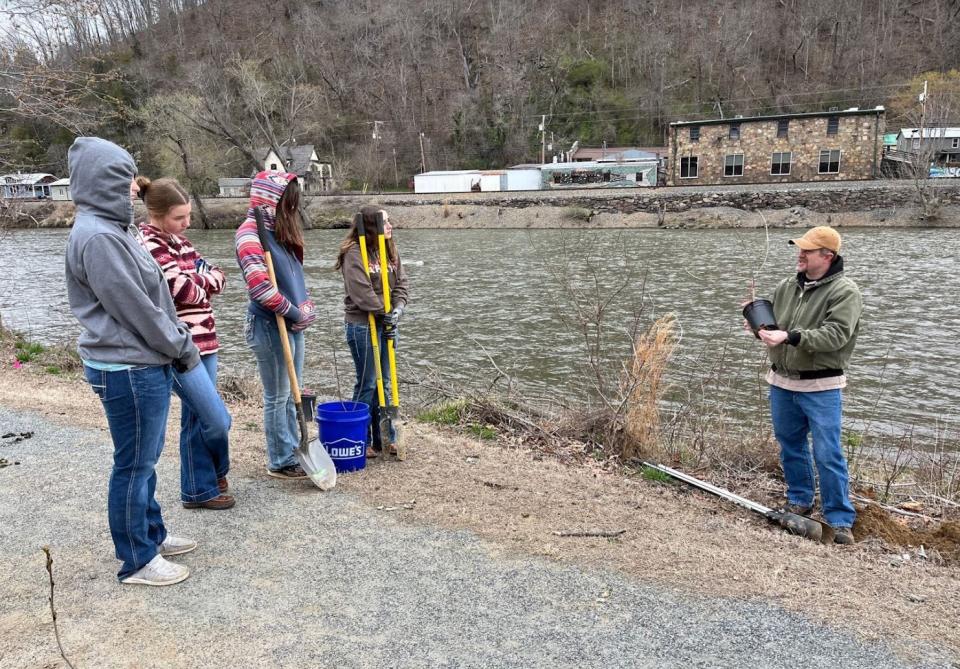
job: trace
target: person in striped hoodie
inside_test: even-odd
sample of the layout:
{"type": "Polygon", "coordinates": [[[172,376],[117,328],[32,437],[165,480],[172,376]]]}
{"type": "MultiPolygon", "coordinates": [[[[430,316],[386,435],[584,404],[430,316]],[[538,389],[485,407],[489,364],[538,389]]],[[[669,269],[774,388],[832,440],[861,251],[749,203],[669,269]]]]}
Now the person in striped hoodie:
{"type": "Polygon", "coordinates": [[[191,370],[175,374],[173,388],[182,401],[180,444],[181,474],[181,498],[184,508],[228,509],[234,506],[235,498],[228,493],[229,447],[230,416],[216,389],[218,340],[210,298],[223,290],[225,275],[221,269],[206,262],[183,234],[190,225],[191,207],[189,195],[175,179],[164,178],[154,181],[138,175],[139,195],[147,206],[148,220],[140,225],[142,242],[161,268],[174,302],[179,320],[187,325],[194,343],[200,351],[202,364],[191,370]]]}
{"type": "Polygon", "coordinates": [[[250,203],[245,220],[238,229],[235,236],[237,260],[242,271],[250,300],[246,317],[245,338],[255,355],[264,391],[264,427],[267,445],[268,475],[282,479],[303,479],[307,475],[297,462],[293,452],[299,443],[299,429],[276,318],[278,314],[285,319],[297,377],[302,378],[304,354],[304,331],[316,318],[314,306],[307,292],[303,269],[304,249],[302,223],[299,209],[301,191],[296,174],[265,170],[256,175],[252,181],[250,203]],[[276,276],[276,286],[270,281],[254,212],[257,207],[262,212],[267,238],[276,276]]]}

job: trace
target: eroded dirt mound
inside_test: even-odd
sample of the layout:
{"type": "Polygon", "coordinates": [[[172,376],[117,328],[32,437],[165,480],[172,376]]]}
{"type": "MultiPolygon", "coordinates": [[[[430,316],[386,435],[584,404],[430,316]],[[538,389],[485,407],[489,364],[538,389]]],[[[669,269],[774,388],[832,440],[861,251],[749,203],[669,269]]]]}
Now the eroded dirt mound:
{"type": "Polygon", "coordinates": [[[857,519],[853,529],[857,542],[870,537],[877,537],[892,545],[907,547],[916,547],[923,546],[926,550],[935,549],[945,561],[951,563],[960,563],[960,522],[945,522],[931,528],[913,527],[904,519],[898,518],[878,507],[871,505],[858,511],[857,519]]]}

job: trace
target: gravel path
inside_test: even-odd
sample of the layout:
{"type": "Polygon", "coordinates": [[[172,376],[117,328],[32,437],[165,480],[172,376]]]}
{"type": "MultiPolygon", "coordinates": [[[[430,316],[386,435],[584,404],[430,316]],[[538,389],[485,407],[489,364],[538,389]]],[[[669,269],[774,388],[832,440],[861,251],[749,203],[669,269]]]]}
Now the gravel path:
{"type": "Polygon", "coordinates": [[[612,572],[578,569],[510,554],[469,534],[407,525],[343,492],[322,493],[305,485],[264,478],[231,478],[240,503],[229,512],[186,511],[177,502],[177,461],[169,452],[161,459],[159,497],[169,529],[202,542],[198,550],[181,558],[194,572],[185,583],[167,588],[119,586],[105,515],[105,493],[111,450],[108,432],[63,427],[34,414],[0,408],[0,432],[34,432],[20,444],[0,446],[0,457],[19,462],[0,471],[0,667],[64,667],[58,656],[47,603],[48,586],[41,547],[48,543],[53,549],[60,631],[67,654],[77,667],[309,667],[769,667],[951,667],[949,660],[926,648],[917,664],[906,664],[886,647],[866,644],[774,606],[731,599],[695,597],[634,581],[612,572]]]}

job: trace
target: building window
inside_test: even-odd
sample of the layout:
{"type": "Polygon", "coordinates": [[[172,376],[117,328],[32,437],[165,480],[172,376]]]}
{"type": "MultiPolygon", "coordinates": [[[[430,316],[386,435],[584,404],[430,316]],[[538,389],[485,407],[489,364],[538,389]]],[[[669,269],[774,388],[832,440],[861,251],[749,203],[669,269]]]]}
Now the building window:
{"type": "Polygon", "coordinates": [[[274,171],[277,170],[277,164],[275,163],[271,163],[270,166],[270,170],[274,171]]]}
{"type": "Polygon", "coordinates": [[[915,149],[919,149],[920,147],[920,139],[915,137],[912,141],[912,148],[915,149]]]}
{"type": "Polygon", "coordinates": [[[734,140],[740,140],[740,123],[734,123],[730,125],[729,132],[729,139],[734,140]]]}
{"type": "Polygon", "coordinates": [[[732,154],[725,157],[724,174],[725,177],[732,177],[743,176],[744,166],[744,154],[732,154]]]}
{"type": "Polygon", "coordinates": [[[690,156],[680,158],[680,178],[698,178],[698,156],[690,156]]]}
{"type": "Polygon", "coordinates": [[[818,173],[823,174],[835,174],[840,172],[840,164],[841,150],[822,150],[820,152],[818,173]]]}
{"type": "Polygon", "coordinates": [[[952,138],[951,147],[951,148],[955,149],[960,148],[960,137],[956,138],[952,138]]]}
{"type": "Polygon", "coordinates": [[[791,171],[792,153],[790,152],[776,152],[772,154],[771,171],[771,175],[789,175],[791,171]]]}
{"type": "Polygon", "coordinates": [[[779,138],[788,138],[789,119],[782,119],[778,121],[777,136],[779,138]]]}
{"type": "Polygon", "coordinates": [[[831,116],[828,118],[827,129],[827,135],[834,135],[838,134],[839,124],[839,116],[831,116]]]}
{"type": "Polygon", "coordinates": [[[700,138],[700,126],[695,124],[694,126],[690,126],[689,131],[689,138],[691,142],[698,142],[700,138]]]}

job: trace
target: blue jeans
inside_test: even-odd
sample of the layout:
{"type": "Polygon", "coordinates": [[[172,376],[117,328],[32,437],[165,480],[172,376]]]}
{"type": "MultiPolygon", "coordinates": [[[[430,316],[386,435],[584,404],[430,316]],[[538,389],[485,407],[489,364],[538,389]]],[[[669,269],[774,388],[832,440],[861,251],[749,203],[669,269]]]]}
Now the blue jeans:
{"type": "MultiPolygon", "coordinates": [[[[293,452],[299,444],[300,427],[297,418],[278,328],[275,318],[266,318],[248,312],[245,331],[246,341],[255,354],[258,369],[264,391],[264,427],[267,443],[268,469],[275,471],[298,464],[293,452]]],[[[304,357],[304,337],[302,332],[294,333],[288,327],[287,331],[299,384],[301,380],[304,357]]]]}
{"type": "Polygon", "coordinates": [[[182,401],[180,443],[181,499],[185,502],[202,502],[218,497],[217,479],[225,476],[229,470],[229,432],[231,425],[231,418],[216,389],[217,357],[215,353],[201,357],[201,364],[182,374],[175,372],[173,388],[182,401]]]}
{"type": "Polygon", "coordinates": [[[787,486],[787,499],[789,503],[804,506],[813,506],[815,499],[815,464],[819,479],[823,516],[831,527],[852,527],[856,514],[849,498],[849,478],[845,458],[840,444],[841,432],[842,395],[839,389],[816,392],[796,392],[770,386],[771,414],[775,435],[781,447],[780,458],[787,486]],[[812,458],[807,434],[812,435],[812,458]]]}
{"type": "Polygon", "coordinates": [[[156,478],[155,467],[163,448],[172,382],[172,372],[169,365],[143,367],[111,372],[84,367],[85,378],[102,401],[114,447],[114,461],[108,489],[108,520],[117,558],[123,562],[118,576],[122,579],[137,571],[153,559],[167,534],[161,516],[161,509],[155,498],[156,478]]]}
{"type": "MultiPolygon", "coordinates": [[[[376,385],[376,372],[373,347],[368,324],[360,324],[345,322],[345,331],[346,339],[355,366],[356,378],[352,397],[353,401],[366,403],[370,407],[371,424],[368,430],[367,445],[371,445],[377,450],[381,450],[382,446],[379,428],[380,413],[376,385]]],[[[388,353],[386,343],[383,337],[383,324],[377,323],[377,330],[380,346],[380,353],[385,399],[389,405],[391,389],[390,383],[388,353]]],[[[396,440],[395,430],[391,424],[390,435],[391,442],[396,440]]]]}

